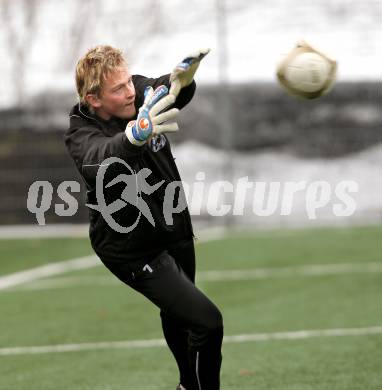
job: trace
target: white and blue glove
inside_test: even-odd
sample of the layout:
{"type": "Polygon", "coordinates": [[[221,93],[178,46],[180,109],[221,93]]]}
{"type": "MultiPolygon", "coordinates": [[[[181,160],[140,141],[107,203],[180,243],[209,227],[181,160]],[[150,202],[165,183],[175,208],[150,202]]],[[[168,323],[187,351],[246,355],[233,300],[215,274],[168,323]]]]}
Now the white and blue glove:
{"type": "Polygon", "coordinates": [[[139,146],[141,146],[146,143],[149,138],[164,132],[174,132],[178,130],[178,125],[176,122],[166,123],[164,122],[175,119],[180,111],[175,108],[165,111],[170,106],[174,103],[176,99],[174,95],[168,93],[168,88],[162,85],[153,90],[153,87],[147,87],[144,94],[145,98],[143,105],[140,107],[137,119],[128,123],[125,132],[127,137],[132,144],[139,146]]]}
{"type": "Polygon", "coordinates": [[[201,60],[209,53],[210,49],[208,48],[198,50],[185,58],[175,67],[170,76],[170,82],[171,84],[169,93],[177,97],[181,89],[191,84],[194,78],[194,75],[199,65],[201,60]]]}

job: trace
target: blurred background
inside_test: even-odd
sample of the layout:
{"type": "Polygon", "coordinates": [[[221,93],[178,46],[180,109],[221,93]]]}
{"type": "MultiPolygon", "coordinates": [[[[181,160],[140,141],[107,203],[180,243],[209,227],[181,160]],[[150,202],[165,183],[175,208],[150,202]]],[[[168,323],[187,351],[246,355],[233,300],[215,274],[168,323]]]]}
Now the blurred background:
{"type": "MultiPolygon", "coordinates": [[[[173,153],[185,183],[203,182],[206,189],[189,203],[196,233],[197,286],[220,307],[224,316],[225,337],[223,347],[222,385],[225,390],[309,389],[314,390],[380,390],[382,386],[381,246],[382,226],[382,66],[382,0],[165,0],[124,1],[120,0],[0,0],[0,184],[0,389],[35,390],[175,389],[178,378],[176,364],[163,339],[157,307],[116,279],[94,254],[87,236],[88,222],[84,184],[65,148],[62,136],[68,126],[68,112],[77,101],[74,82],[74,69],[79,57],[96,44],[109,44],[124,49],[132,72],[154,77],[168,73],[189,53],[201,47],[212,47],[196,73],[197,91],[191,103],[180,113],[180,133],[171,136],[173,153]],[[278,85],[274,74],[278,62],[301,38],[339,61],[338,80],[331,93],[317,100],[299,100],[286,94],[278,85]],[[212,216],[207,212],[209,185],[223,179],[235,185],[245,177],[250,182],[267,184],[265,198],[277,197],[277,207],[272,213],[264,200],[262,216],[253,212],[254,192],[248,190],[243,216],[212,216]],[[280,215],[281,194],[287,182],[329,183],[331,191],[325,206],[316,209],[316,219],[310,219],[307,210],[313,201],[304,189],[296,195],[290,215],[280,215]],[[54,191],[50,209],[45,214],[46,226],[38,226],[35,215],[27,210],[28,191],[32,183],[46,180],[52,184],[54,191]],[[81,192],[72,194],[80,206],[76,214],[69,217],[56,216],[54,205],[64,203],[57,195],[57,188],[64,180],[81,182],[81,192]],[[359,191],[348,194],[357,205],[351,216],[335,217],[332,207],[343,204],[335,190],[342,181],[355,182],[359,191]],[[281,182],[281,190],[268,191],[273,182],[281,182]]],[[[233,196],[217,193],[218,202],[232,205],[233,196]]]]}
{"type": "Polygon", "coordinates": [[[85,187],[65,149],[62,136],[68,125],[68,113],[77,100],[74,83],[74,68],[79,58],[88,49],[98,44],[110,44],[123,49],[127,56],[131,72],[153,77],[169,73],[182,58],[199,47],[211,47],[212,51],[203,62],[196,76],[198,88],[194,99],[180,115],[181,131],[172,137],[174,154],[184,182],[193,183],[199,170],[205,172],[206,189],[215,180],[228,180],[235,184],[239,178],[247,176],[252,182],[327,181],[334,186],[342,180],[356,181],[360,190],[353,194],[357,207],[353,216],[333,217],[332,207],[337,199],[333,193],[330,203],[318,210],[315,221],[307,218],[305,196],[297,197],[290,216],[282,216],[277,212],[269,216],[255,215],[252,209],[253,198],[248,197],[243,216],[210,217],[206,211],[206,196],[202,200],[202,213],[193,217],[199,226],[246,225],[257,228],[382,222],[382,207],[380,166],[382,162],[381,102],[382,71],[381,30],[382,2],[377,0],[316,0],[311,4],[296,0],[246,1],[168,0],[164,2],[152,0],[131,1],[69,0],[64,2],[52,0],[0,0],[0,45],[2,84],[0,91],[0,160],[1,166],[0,209],[2,225],[37,225],[35,216],[28,211],[26,205],[29,186],[36,180],[49,180],[55,190],[51,208],[45,215],[47,224],[86,224],[85,187]],[[338,81],[330,94],[318,100],[304,101],[290,97],[281,90],[275,79],[276,63],[302,38],[335,58],[339,64],[338,81]],[[57,187],[63,180],[75,180],[81,183],[81,193],[72,194],[79,200],[79,210],[73,217],[58,217],[54,211],[54,203],[63,203],[57,196],[57,187]]]}

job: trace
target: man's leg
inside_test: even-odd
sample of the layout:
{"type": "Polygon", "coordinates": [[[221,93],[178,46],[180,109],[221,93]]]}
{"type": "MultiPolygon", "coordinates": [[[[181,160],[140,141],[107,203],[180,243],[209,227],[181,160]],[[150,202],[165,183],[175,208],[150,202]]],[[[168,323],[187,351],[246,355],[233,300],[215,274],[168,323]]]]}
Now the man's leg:
{"type": "Polygon", "coordinates": [[[190,367],[188,341],[189,333],[187,329],[185,329],[184,325],[180,323],[173,318],[169,317],[165,312],[161,310],[160,313],[163,331],[167,344],[173,355],[177,363],[180,375],[179,382],[188,390],[192,390],[193,377],[190,367]]]}
{"type": "Polygon", "coordinates": [[[167,316],[165,313],[161,312],[162,324],[167,343],[177,362],[180,374],[180,382],[187,390],[214,389],[219,389],[219,374],[222,360],[221,351],[221,347],[223,335],[223,326],[219,327],[215,330],[210,331],[206,339],[201,344],[200,339],[196,338],[196,346],[191,338],[195,337],[192,330],[188,331],[184,330],[182,324],[177,324],[177,321],[167,316]]]}
{"type": "MultiPolygon", "coordinates": [[[[180,382],[187,390],[192,388],[192,384],[194,375],[190,373],[195,372],[190,365],[189,336],[189,332],[184,323],[181,323],[161,310],[160,313],[162,324],[163,333],[169,348],[172,352],[179,368],[180,378],[180,382]]],[[[193,239],[189,239],[170,246],[169,253],[175,260],[177,264],[184,272],[193,284],[195,283],[195,253],[193,239]]]]}
{"type": "MultiPolygon", "coordinates": [[[[188,386],[182,383],[188,390],[216,390],[220,389],[221,346],[223,334],[223,323],[221,314],[217,307],[199,290],[187,276],[176,260],[168,252],[164,252],[147,264],[139,263],[106,265],[117,277],[142,294],[159,307],[166,317],[173,319],[179,324],[184,324],[184,328],[188,330],[188,353],[190,382],[188,386]],[[131,277],[131,271],[134,266],[134,277],[131,277]]],[[[186,367],[182,357],[181,368],[186,367]]],[[[176,333],[180,334],[177,326],[176,333]]],[[[169,327],[168,332],[172,332],[169,327]]]]}
{"type": "MultiPolygon", "coordinates": [[[[144,295],[161,309],[168,318],[173,318],[178,324],[184,324],[184,328],[188,330],[188,361],[190,369],[189,388],[183,383],[187,390],[220,390],[221,345],[223,336],[223,322],[221,313],[218,309],[193,283],[187,276],[176,260],[169,253],[165,252],[149,263],[150,270],[146,267],[146,271],[142,272],[136,276],[130,286],[144,295]]],[[[181,362],[181,368],[185,367],[185,363],[181,362]]],[[[178,328],[175,332],[179,334],[178,328]]]]}

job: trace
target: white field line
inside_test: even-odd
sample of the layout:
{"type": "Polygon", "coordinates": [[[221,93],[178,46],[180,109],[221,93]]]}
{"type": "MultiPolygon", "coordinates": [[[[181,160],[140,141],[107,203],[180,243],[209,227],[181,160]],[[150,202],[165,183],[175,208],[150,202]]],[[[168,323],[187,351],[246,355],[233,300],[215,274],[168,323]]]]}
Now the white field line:
{"type": "Polygon", "coordinates": [[[43,226],[35,225],[8,225],[0,226],[0,240],[4,239],[9,240],[31,239],[58,238],[68,237],[69,238],[81,238],[88,237],[89,231],[89,224],[52,224],[43,226]]]}
{"type": "Polygon", "coordinates": [[[363,263],[324,264],[288,267],[248,269],[213,271],[208,271],[200,272],[198,280],[205,281],[219,281],[242,280],[277,278],[303,276],[312,276],[333,275],[355,273],[367,273],[382,272],[382,262],[372,262],[368,263],[363,263]]]}
{"type": "MultiPolygon", "coordinates": [[[[0,240],[13,240],[28,239],[61,238],[65,237],[70,238],[87,238],[89,235],[89,224],[51,224],[46,226],[32,225],[4,225],[0,226],[0,240]]],[[[234,232],[234,238],[237,233],[244,234],[253,234],[254,232],[252,228],[238,228],[228,230],[226,226],[206,227],[200,226],[196,223],[194,226],[195,234],[197,238],[197,242],[203,242],[206,238],[211,237],[215,239],[223,234],[230,238],[234,232]]],[[[275,230],[271,229],[255,230],[255,237],[266,238],[274,238],[275,236],[287,237],[302,233],[305,229],[299,229],[290,228],[282,230],[275,230]]]]}
{"type": "Polygon", "coordinates": [[[2,290],[22,284],[31,282],[41,278],[57,275],[70,271],[87,269],[98,265],[101,263],[95,255],[90,255],[65,261],[47,264],[46,265],[23,271],[0,277],[0,290],[2,290]]]}
{"type": "MultiPolygon", "coordinates": [[[[101,261],[98,261],[96,255],[87,256],[50,264],[19,272],[3,276],[0,276],[0,290],[2,290],[22,284],[34,281],[42,278],[65,273],[70,271],[90,268],[101,265],[101,261]]],[[[221,229],[208,229],[199,234],[203,237],[197,241],[200,242],[205,242],[222,239],[225,235],[225,231],[221,229]]]]}
{"type": "MultiPolygon", "coordinates": [[[[108,349],[128,349],[139,348],[162,347],[167,345],[164,339],[150,339],[148,340],[136,340],[122,341],[102,342],[38,346],[0,348],[0,356],[18,355],[27,354],[36,354],[55,353],[84,351],[108,349]]],[[[246,334],[226,336],[224,338],[224,344],[248,342],[256,342],[278,340],[297,340],[321,337],[367,336],[370,335],[382,335],[382,326],[373,326],[375,327],[353,328],[327,329],[315,330],[306,330],[283,332],[246,334]]]]}
{"type": "MultiPolygon", "coordinates": [[[[89,224],[52,224],[43,226],[35,225],[6,225],[0,226],[0,240],[11,240],[30,239],[61,238],[87,238],[89,235],[89,224]]],[[[226,227],[214,227],[212,228],[198,228],[195,233],[198,238],[198,241],[204,241],[204,235],[208,236],[212,236],[215,238],[223,233],[228,235],[226,227]]],[[[272,237],[274,236],[272,232],[272,237]]]]}
{"type": "MultiPolygon", "coordinates": [[[[342,275],[358,273],[382,273],[382,263],[372,262],[368,263],[360,263],[328,264],[291,267],[254,269],[201,271],[197,273],[197,282],[205,282],[238,281],[293,277],[308,277],[332,275],[342,275]]],[[[75,276],[59,277],[33,281],[20,286],[16,286],[5,291],[9,292],[29,290],[40,290],[64,288],[78,286],[116,286],[122,283],[116,278],[112,276],[75,276]]]]}
{"type": "Polygon", "coordinates": [[[104,286],[106,287],[122,285],[123,283],[118,279],[112,275],[108,276],[80,276],[72,275],[74,276],[62,277],[56,277],[38,280],[27,283],[22,285],[9,288],[1,292],[9,292],[39,290],[55,289],[73,287],[78,287],[95,286],[100,287],[104,286]]]}

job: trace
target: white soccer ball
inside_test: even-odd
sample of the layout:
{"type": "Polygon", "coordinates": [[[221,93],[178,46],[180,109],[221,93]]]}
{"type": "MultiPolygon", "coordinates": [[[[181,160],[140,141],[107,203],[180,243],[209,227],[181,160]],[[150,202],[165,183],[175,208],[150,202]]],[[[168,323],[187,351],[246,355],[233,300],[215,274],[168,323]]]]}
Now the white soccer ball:
{"type": "Polygon", "coordinates": [[[318,98],[328,92],[334,84],[336,77],[337,63],[323,54],[314,49],[305,42],[301,42],[278,64],[277,73],[278,80],[288,93],[293,95],[308,99],[318,98]]]}

